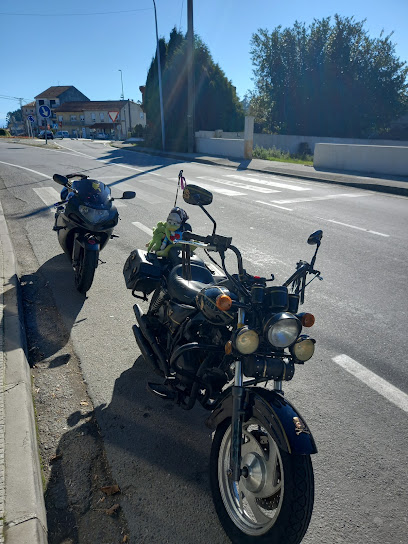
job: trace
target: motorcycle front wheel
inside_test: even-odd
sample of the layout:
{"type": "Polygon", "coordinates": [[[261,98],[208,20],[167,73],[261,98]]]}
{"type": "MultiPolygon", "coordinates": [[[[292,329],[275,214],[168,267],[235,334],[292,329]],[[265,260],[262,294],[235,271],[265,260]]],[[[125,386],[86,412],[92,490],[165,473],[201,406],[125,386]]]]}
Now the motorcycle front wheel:
{"type": "Polygon", "coordinates": [[[79,259],[75,271],[75,285],[77,289],[80,293],[85,294],[90,288],[93,282],[94,276],[98,261],[98,251],[85,251],[82,247],[81,249],[79,259]]]}
{"type": "Polygon", "coordinates": [[[272,436],[256,417],[252,418],[243,424],[242,437],[241,463],[242,475],[239,482],[232,481],[228,474],[230,466],[231,420],[227,420],[217,428],[212,445],[210,464],[210,480],[214,504],[220,521],[226,533],[233,543],[254,544],[298,544],[302,541],[311,519],[314,497],[314,478],[310,455],[291,455],[280,449],[272,436]]]}

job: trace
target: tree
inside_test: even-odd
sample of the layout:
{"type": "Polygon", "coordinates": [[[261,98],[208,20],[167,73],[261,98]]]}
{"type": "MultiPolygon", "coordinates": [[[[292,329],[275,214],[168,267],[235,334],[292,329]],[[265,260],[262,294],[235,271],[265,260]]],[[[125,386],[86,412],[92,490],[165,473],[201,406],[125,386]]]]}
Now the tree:
{"type": "Polygon", "coordinates": [[[351,18],[335,15],[333,25],[330,17],[316,20],[307,28],[304,23],[295,22],[292,28],[277,27],[270,33],[265,29],[261,29],[251,37],[251,54],[254,67],[255,89],[251,99],[251,110],[255,118],[256,126],[264,131],[290,134],[347,137],[365,137],[383,130],[408,107],[407,81],[408,67],[396,57],[394,44],[390,41],[392,34],[384,36],[382,32],[379,38],[370,38],[364,27],[365,21],[358,22],[351,18]]]}
{"type": "Polygon", "coordinates": [[[9,127],[12,122],[21,122],[22,120],[22,115],[21,108],[18,109],[12,112],[8,112],[6,115],[6,119],[7,127],[9,127]]]}
{"type": "MultiPolygon", "coordinates": [[[[214,130],[220,128],[227,131],[237,131],[243,129],[244,121],[244,115],[242,107],[234,88],[221,69],[213,60],[206,45],[196,36],[194,47],[194,61],[193,70],[194,76],[195,98],[194,113],[196,130],[214,130]]],[[[168,44],[162,38],[159,43],[162,77],[163,103],[165,121],[166,145],[169,149],[186,150],[187,146],[187,42],[185,37],[174,28],[171,33],[168,44]]],[[[144,96],[144,104],[148,125],[148,143],[157,147],[161,146],[161,126],[158,81],[157,54],[155,56],[148,71],[144,96]]]]}

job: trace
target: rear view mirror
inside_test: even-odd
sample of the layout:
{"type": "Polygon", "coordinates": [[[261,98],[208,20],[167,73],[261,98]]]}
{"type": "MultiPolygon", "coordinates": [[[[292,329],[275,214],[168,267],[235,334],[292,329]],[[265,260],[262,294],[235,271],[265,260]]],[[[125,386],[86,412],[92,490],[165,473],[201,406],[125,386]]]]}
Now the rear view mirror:
{"type": "Polygon", "coordinates": [[[121,199],[132,199],[136,197],[136,193],[133,191],[125,191],[122,196],[121,199]]]}
{"type": "Polygon", "coordinates": [[[323,234],[322,230],[318,230],[310,235],[307,241],[308,244],[311,245],[318,245],[319,247],[323,234]]]}
{"type": "Polygon", "coordinates": [[[68,184],[68,178],[62,175],[58,174],[54,174],[53,176],[53,180],[59,184],[65,186],[68,184]]]}
{"type": "Polygon", "coordinates": [[[198,186],[189,184],[185,188],[183,192],[183,198],[186,203],[193,205],[204,206],[208,205],[212,203],[213,197],[212,193],[198,186]]]}

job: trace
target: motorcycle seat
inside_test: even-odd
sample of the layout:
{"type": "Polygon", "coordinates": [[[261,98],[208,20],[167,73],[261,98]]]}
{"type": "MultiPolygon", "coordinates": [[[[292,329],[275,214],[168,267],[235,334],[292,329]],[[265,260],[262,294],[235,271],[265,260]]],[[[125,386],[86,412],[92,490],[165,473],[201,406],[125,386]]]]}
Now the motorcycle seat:
{"type": "Polygon", "coordinates": [[[183,269],[182,265],[178,265],[173,268],[168,278],[168,290],[170,297],[178,302],[194,306],[195,297],[203,288],[211,284],[214,284],[214,280],[210,271],[206,267],[191,263],[191,280],[187,280],[183,278],[183,269]]]}

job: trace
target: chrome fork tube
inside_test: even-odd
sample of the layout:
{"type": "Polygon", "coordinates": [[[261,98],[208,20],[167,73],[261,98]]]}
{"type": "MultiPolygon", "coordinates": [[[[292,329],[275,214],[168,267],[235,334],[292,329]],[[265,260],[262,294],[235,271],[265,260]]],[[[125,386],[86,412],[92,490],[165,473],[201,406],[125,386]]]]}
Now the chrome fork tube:
{"type": "Polygon", "coordinates": [[[232,411],[231,434],[230,461],[230,469],[228,474],[233,481],[239,482],[241,475],[241,455],[242,433],[242,425],[244,412],[243,405],[245,391],[243,384],[242,361],[235,361],[235,372],[234,385],[232,388],[232,396],[233,402],[232,411]]]}

